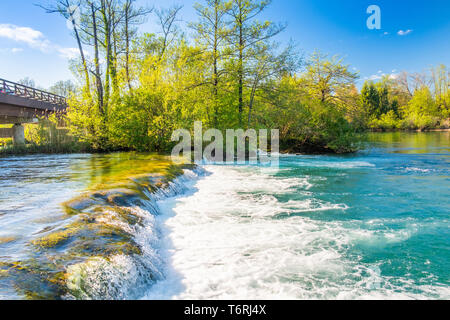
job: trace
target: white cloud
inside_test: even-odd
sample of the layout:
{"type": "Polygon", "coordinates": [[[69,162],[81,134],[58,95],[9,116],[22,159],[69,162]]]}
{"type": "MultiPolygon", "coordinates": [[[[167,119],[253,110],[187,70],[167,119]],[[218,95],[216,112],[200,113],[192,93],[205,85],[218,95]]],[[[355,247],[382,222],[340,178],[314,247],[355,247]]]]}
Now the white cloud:
{"type": "Polygon", "coordinates": [[[387,35],[389,35],[389,32],[384,32],[385,37],[387,35]]]}
{"type": "Polygon", "coordinates": [[[384,77],[388,77],[388,79],[395,80],[398,78],[399,74],[394,73],[394,72],[390,74],[382,73],[379,70],[378,73],[370,76],[371,77],[366,77],[364,78],[365,80],[376,81],[383,79],[384,77]]]}
{"type": "MultiPolygon", "coordinates": [[[[52,43],[45,37],[43,33],[37,30],[27,27],[23,27],[10,24],[0,24],[0,38],[5,38],[19,43],[23,43],[34,49],[37,49],[44,53],[51,53],[55,52],[59,53],[60,57],[69,59],[76,58],[78,54],[78,50],[74,48],[64,48],[52,43]]],[[[24,50],[20,48],[13,48],[8,51],[12,53],[17,53],[24,50]]]]}
{"type": "Polygon", "coordinates": [[[399,75],[400,74],[393,73],[389,75],[389,79],[394,80],[398,79],[399,75]]]}
{"type": "Polygon", "coordinates": [[[76,48],[58,48],[57,50],[60,56],[67,59],[72,59],[77,58],[79,54],[79,50],[76,48]]]}
{"type": "Polygon", "coordinates": [[[401,30],[399,30],[397,34],[401,36],[405,36],[413,32],[413,30],[409,29],[405,31],[401,30]]]}
{"type": "Polygon", "coordinates": [[[375,75],[370,76],[368,79],[372,81],[381,80],[382,76],[382,75],[375,74],[375,75]]]}
{"type": "Polygon", "coordinates": [[[22,27],[10,24],[0,24],[0,37],[6,38],[14,41],[24,43],[33,48],[35,48],[45,52],[49,50],[51,46],[50,41],[47,40],[41,32],[28,27],[22,27]]]}

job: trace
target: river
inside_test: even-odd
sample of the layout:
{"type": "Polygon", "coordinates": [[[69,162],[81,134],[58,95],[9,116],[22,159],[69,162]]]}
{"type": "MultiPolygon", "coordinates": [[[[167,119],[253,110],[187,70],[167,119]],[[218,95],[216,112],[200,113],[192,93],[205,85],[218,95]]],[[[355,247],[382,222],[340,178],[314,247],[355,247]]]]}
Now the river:
{"type": "MultiPolygon", "coordinates": [[[[450,132],[434,132],[430,133],[370,133],[366,149],[352,155],[332,156],[282,155],[279,167],[204,165],[201,170],[187,170],[185,176],[177,178],[170,187],[174,191],[158,197],[151,203],[130,206],[143,217],[139,227],[127,228],[143,257],[139,262],[126,256],[137,255],[135,251],[119,251],[107,262],[92,259],[92,250],[88,266],[79,255],[69,263],[61,264],[70,289],[63,298],[161,299],[450,299],[450,132]],[[103,269],[102,276],[115,286],[99,284],[98,269],[103,269]]],[[[0,159],[0,263],[5,264],[0,274],[0,299],[51,297],[38,293],[50,287],[35,284],[37,277],[21,276],[10,271],[21,261],[42,261],[41,256],[55,257],[70,250],[72,241],[49,251],[35,248],[36,239],[68,224],[75,218],[64,213],[60,204],[79,196],[94,185],[105,185],[112,173],[143,174],[149,168],[142,163],[162,160],[143,155],[114,154],[110,155],[69,155],[12,157],[0,159]],[[131,166],[142,168],[136,172],[123,171],[131,166]]]]}

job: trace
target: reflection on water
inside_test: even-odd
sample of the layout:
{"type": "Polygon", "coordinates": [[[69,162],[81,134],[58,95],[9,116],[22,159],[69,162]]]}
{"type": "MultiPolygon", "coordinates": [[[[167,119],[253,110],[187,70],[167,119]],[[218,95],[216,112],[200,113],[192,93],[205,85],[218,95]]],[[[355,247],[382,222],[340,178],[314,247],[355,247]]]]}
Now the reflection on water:
{"type": "Polygon", "coordinates": [[[71,168],[72,174],[78,175],[74,178],[79,178],[89,182],[89,189],[108,188],[112,184],[116,184],[125,183],[131,177],[137,177],[144,174],[160,173],[164,171],[171,163],[170,159],[166,156],[154,154],[130,153],[118,153],[103,155],[92,155],[86,163],[74,163],[71,168]]]}
{"type": "Polygon", "coordinates": [[[401,132],[371,133],[367,136],[372,146],[390,149],[394,152],[401,153],[426,154],[427,153],[450,153],[450,131],[444,131],[442,132],[428,132],[424,133],[418,132],[413,132],[409,133],[401,132]]]}

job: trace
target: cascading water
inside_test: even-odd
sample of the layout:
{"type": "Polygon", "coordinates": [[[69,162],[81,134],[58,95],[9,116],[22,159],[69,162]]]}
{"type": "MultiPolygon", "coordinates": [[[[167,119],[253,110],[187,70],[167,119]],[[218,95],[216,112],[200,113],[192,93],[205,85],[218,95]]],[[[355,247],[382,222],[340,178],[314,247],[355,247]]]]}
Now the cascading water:
{"type": "Polygon", "coordinates": [[[95,257],[79,264],[71,265],[67,270],[67,285],[70,291],[64,298],[91,299],[138,299],[150,287],[156,282],[165,278],[164,270],[166,261],[161,255],[159,248],[163,247],[162,240],[160,219],[158,217],[161,213],[157,201],[181,195],[187,191],[186,183],[204,172],[201,168],[192,170],[185,170],[184,174],[156,192],[145,191],[145,199],[139,199],[138,203],[131,201],[126,207],[136,217],[140,218],[140,223],[133,225],[117,219],[116,212],[122,208],[120,206],[109,212],[107,224],[115,226],[119,229],[124,231],[132,236],[135,243],[140,250],[139,254],[117,254],[104,258],[95,257]]]}

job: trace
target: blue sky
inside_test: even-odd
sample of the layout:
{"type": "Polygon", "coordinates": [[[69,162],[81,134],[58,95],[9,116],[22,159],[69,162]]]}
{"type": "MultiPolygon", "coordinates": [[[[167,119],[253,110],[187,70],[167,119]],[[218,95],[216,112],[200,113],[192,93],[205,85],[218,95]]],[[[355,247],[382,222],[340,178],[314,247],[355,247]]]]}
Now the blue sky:
{"type": "MultiPolygon", "coordinates": [[[[282,42],[294,41],[303,54],[308,55],[316,49],[326,53],[342,55],[347,63],[360,72],[361,81],[368,78],[376,79],[382,74],[395,74],[401,71],[418,72],[442,63],[450,66],[450,0],[320,0],[274,0],[268,10],[263,14],[262,19],[288,23],[288,29],[277,39],[282,42]],[[365,24],[369,15],[365,12],[369,5],[378,5],[381,10],[381,30],[369,30],[365,24]]],[[[1,0],[0,15],[0,78],[16,81],[25,77],[31,77],[40,86],[45,88],[60,80],[72,79],[72,75],[68,69],[68,58],[75,52],[76,44],[63,18],[56,15],[47,14],[34,3],[47,3],[51,0],[1,0]]],[[[169,6],[173,3],[185,5],[182,11],[182,19],[187,22],[196,19],[192,6],[195,0],[162,1],[150,0],[138,0],[142,4],[152,6],[169,6]]],[[[155,30],[151,17],[149,22],[142,26],[142,31],[151,32],[155,30]]]]}

